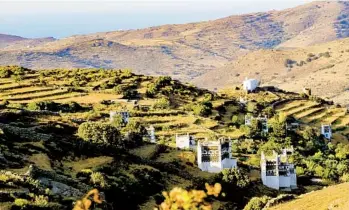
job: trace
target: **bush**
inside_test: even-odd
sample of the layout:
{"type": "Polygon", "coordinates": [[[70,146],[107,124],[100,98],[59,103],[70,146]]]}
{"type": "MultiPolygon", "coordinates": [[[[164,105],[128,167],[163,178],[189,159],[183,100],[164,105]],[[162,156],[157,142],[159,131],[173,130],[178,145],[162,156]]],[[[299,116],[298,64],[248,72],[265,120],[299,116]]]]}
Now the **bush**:
{"type": "Polygon", "coordinates": [[[244,188],[248,186],[250,183],[250,181],[248,175],[241,170],[240,170],[233,168],[231,169],[226,169],[222,170],[221,174],[221,178],[224,183],[231,185],[236,186],[240,188],[244,188]]]}
{"type": "Polygon", "coordinates": [[[113,90],[114,90],[116,94],[123,94],[124,90],[124,87],[122,85],[118,85],[114,87],[113,90]]]}
{"type": "Polygon", "coordinates": [[[98,172],[92,172],[90,175],[91,182],[95,185],[99,187],[104,188],[107,186],[107,183],[102,173],[98,172]]]}
{"type": "Polygon", "coordinates": [[[138,91],[136,90],[130,89],[128,89],[124,91],[123,94],[123,99],[129,99],[136,98],[138,95],[138,91]]]}
{"type": "Polygon", "coordinates": [[[100,144],[115,145],[113,146],[123,147],[121,134],[117,128],[109,124],[96,122],[85,122],[80,125],[78,131],[78,136],[84,140],[90,142],[100,144]]]}
{"type": "Polygon", "coordinates": [[[258,105],[254,102],[248,102],[247,107],[247,111],[251,113],[257,112],[258,111],[257,106],[258,105]]]}
{"type": "Polygon", "coordinates": [[[39,102],[31,102],[27,104],[27,109],[35,111],[45,110],[54,111],[58,110],[59,105],[56,103],[52,101],[41,101],[39,102]]]}
{"type": "Polygon", "coordinates": [[[266,196],[262,196],[264,197],[253,197],[244,208],[243,210],[262,210],[267,203],[270,199],[270,197],[266,196]]]}
{"type": "Polygon", "coordinates": [[[158,89],[163,87],[167,85],[170,85],[172,80],[170,76],[160,76],[160,78],[159,76],[155,82],[155,87],[158,89]]]}
{"type": "Polygon", "coordinates": [[[14,205],[18,206],[22,208],[23,208],[30,204],[30,202],[26,199],[16,198],[14,202],[14,205]]]}
{"type": "Polygon", "coordinates": [[[155,104],[153,106],[154,109],[166,109],[170,108],[171,103],[170,102],[167,98],[163,97],[161,99],[157,100],[155,104]]]}
{"type": "Polygon", "coordinates": [[[147,89],[146,92],[146,96],[150,98],[154,97],[156,95],[157,89],[155,85],[154,84],[150,84],[147,89]]]}
{"type": "Polygon", "coordinates": [[[239,119],[238,115],[233,115],[232,119],[232,123],[235,124],[237,124],[239,119]]]}
{"type": "Polygon", "coordinates": [[[278,204],[283,203],[287,201],[291,200],[295,198],[295,195],[289,194],[282,194],[280,195],[275,198],[270,199],[264,207],[264,208],[268,208],[274,206],[278,204]]]}
{"type": "Polygon", "coordinates": [[[212,112],[212,103],[208,101],[203,101],[205,102],[202,102],[198,104],[192,106],[192,109],[195,115],[202,116],[207,116],[211,114],[212,112]]]}

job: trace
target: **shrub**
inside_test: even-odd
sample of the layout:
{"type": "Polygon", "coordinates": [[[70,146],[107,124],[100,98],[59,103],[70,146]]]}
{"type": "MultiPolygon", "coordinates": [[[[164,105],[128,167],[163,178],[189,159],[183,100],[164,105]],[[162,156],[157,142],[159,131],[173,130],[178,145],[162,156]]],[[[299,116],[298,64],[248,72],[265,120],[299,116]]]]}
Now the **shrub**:
{"type": "Polygon", "coordinates": [[[4,68],[6,69],[0,69],[0,78],[9,78],[11,76],[12,72],[8,69],[4,68]]]}
{"type": "Polygon", "coordinates": [[[221,178],[223,182],[233,186],[236,186],[240,188],[244,188],[248,186],[250,182],[248,175],[241,170],[237,170],[236,168],[231,168],[233,169],[224,169],[221,173],[221,178]]]}
{"type": "Polygon", "coordinates": [[[310,53],[307,55],[310,59],[310,57],[314,57],[316,55],[312,53],[310,53]]]}
{"type": "Polygon", "coordinates": [[[211,204],[204,200],[209,195],[213,195],[216,197],[218,197],[221,191],[221,185],[217,183],[213,186],[211,186],[206,183],[205,185],[207,192],[206,192],[202,190],[192,190],[188,191],[177,187],[173,189],[168,193],[163,191],[163,195],[166,199],[160,204],[159,209],[162,210],[179,209],[177,210],[186,209],[212,209],[212,208],[211,204]]]}
{"type": "Polygon", "coordinates": [[[84,140],[90,142],[100,144],[115,145],[113,146],[123,147],[122,142],[121,134],[117,128],[109,124],[96,122],[85,122],[80,125],[78,131],[78,136],[84,140]]]}
{"type": "Polygon", "coordinates": [[[284,63],[285,67],[289,67],[292,68],[294,63],[295,63],[297,62],[290,59],[286,59],[284,63]]]}
{"type": "Polygon", "coordinates": [[[155,85],[154,84],[150,84],[147,89],[146,92],[146,96],[150,98],[154,97],[157,91],[157,89],[155,85]]]}
{"type": "Polygon", "coordinates": [[[238,115],[233,115],[232,119],[232,123],[235,124],[237,124],[239,119],[238,115]]]}
{"type": "Polygon", "coordinates": [[[37,196],[35,196],[34,201],[34,205],[38,207],[48,207],[49,203],[48,201],[48,197],[41,195],[37,196]]]}
{"type": "Polygon", "coordinates": [[[344,173],[346,174],[343,174],[340,178],[341,181],[344,182],[349,182],[349,173],[344,173]]]}
{"type": "Polygon", "coordinates": [[[95,185],[100,186],[98,187],[105,188],[107,185],[107,183],[102,173],[98,172],[92,172],[90,175],[91,182],[95,185]]]}
{"type": "Polygon", "coordinates": [[[114,87],[113,90],[114,90],[116,94],[123,94],[124,90],[124,87],[122,85],[118,85],[114,87]]]}
{"type": "Polygon", "coordinates": [[[157,100],[155,104],[153,106],[154,109],[166,109],[170,108],[170,104],[171,106],[170,100],[166,99],[168,98],[162,97],[161,99],[157,100]]]}
{"type": "Polygon", "coordinates": [[[123,98],[125,99],[129,99],[136,98],[138,95],[138,91],[136,90],[130,89],[128,89],[124,91],[123,94],[123,98]]]}
{"type": "Polygon", "coordinates": [[[192,109],[195,115],[202,116],[207,116],[211,114],[212,112],[212,103],[207,101],[203,101],[205,102],[202,102],[198,104],[192,106],[192,109]]]}
{"type": "Polygon", "coordinates": [[[264,207],[264,208],[268,208],[274,206],[278,204],[283,203],[287,201],[291,200],[295,198],[295,195],[289,194],[282,194],[280,195],[279,195],[275,198],[270,199],[264,207]]]}
{"type": "Polygon", "coordinates": [[[112,117],[112,120],[111,124],[116,127],[119,128],[123,127],[124,125],[125,127],[125,123],[121,114],[117,114],[112,117]]]}
{"type": "Polygon", "coordinates": [[[56,103],[52,101],[41,101],[39,102],[31,102],[27,104],[27,109],[35,111],[44,110],[55,111],[59,109],[59,105],[56,103]]]}
{"type": "Polygon", "coordinates": [[[247,107],[247,111],[251,113],[253,113],[257,111],[258,111],[257,106],[258,105],[254,102],[248,102],[247,107]]]}
{"type": "Polygon", "coordinates": [[[30,202],[26,199],[16,198],[14,202],[15,205],[19,207],[23,208],[30,204],[30,202]]]}
{"type": "Polygon", "coordinates": [[[264,197],[253,197],[244,208],[243,210],[262,210],[267,203],[269,199],[270,201],[270,197],[266,196],[262,196],[264,197]]]}
{"type": "Polygon", "coordinates": [[[167,85],[171,85],[170,84],[172,80],[170,76],[160,76],[160,78],[159,76],[155,82],[156,89],[157,88],[161,88],[167,85]]]}

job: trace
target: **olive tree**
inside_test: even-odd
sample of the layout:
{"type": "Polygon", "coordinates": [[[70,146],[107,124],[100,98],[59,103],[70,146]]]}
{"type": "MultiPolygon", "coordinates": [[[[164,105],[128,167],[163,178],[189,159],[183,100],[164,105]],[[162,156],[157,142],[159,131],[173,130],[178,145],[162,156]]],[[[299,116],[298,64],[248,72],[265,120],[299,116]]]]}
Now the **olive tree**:
{"type": "Polygon", "coordinates": [[[78,131],[78,136],[84,140],[90,142],[98,144],[113,145],[119,147],[123,147],[122,138],[120,131],[115,127],[109,124],[96,122],[85,122],[80,125],[78,131]]]}

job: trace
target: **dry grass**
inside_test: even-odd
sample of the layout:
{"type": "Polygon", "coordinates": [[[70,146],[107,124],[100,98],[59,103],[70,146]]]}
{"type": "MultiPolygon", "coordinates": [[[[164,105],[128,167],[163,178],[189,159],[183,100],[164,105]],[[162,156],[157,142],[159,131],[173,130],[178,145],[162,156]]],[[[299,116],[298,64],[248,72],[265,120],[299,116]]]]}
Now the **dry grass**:
{"type": "Polygon", "coordinates": [[[85,159],[76,161],[65,161],[64,164],[67,167],[71,167],[73,172],[73,173],[77,173],[81,171],[82,169],[86,169],[93,168],[108,164],[114,161],[113,157],[105,156],[99,156],[101,157],[97,157],[89,158],[85,159]]]}
{"type": "Polygon", "coordinates": [[[84,104],[91,103],[98,103],[102,101],[103,100],[113,100],[118,99],[122,96],[116,94],[100,93],[89,93],[88,95],[80,96],[75,96],[70,98],[64,99],[57,99],[54,101],[61,102],[65,102],[74,101],[78,103],[84,104]]]}
{"type": "Polygon", "coordinates": [[[154,151],[156,147],[156,144],[150,144],[148,145],[147,145],[133,149],[129,151],[132,154],[138,156],[142,158],[150,158],[154,151]]]}
{"type": "Polygon", "coordinates": [[[271,210],[328,210],[349,210],[349,183],[344,183],[337,185],[328,187],[325,189],[305,194],[292,201],[269,208],[271,210]]]}
{"type": "Polygon", "coordinates": [[[33,155],[29,157],[29,161],[32,162],[38,167],[42,169],[52,171],[51,163],[49,158],[46,154],[42,153],[38,154],[33,154],[33,155]]]}

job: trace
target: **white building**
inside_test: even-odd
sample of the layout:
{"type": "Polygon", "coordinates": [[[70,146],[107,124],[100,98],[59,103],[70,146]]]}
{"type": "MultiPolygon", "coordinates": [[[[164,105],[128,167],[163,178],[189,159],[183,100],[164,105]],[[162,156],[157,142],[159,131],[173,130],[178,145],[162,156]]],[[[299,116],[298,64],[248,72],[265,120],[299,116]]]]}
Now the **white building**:
{"type": "Polygon", "coordinates": [[[189,135],[189,133],[185,135],[180,135],[176,134],[176,147],[182,149],[190,149],[194,150],[196,145],[195,140],[193,136],[189,135]]]}
{"type": "Polygon", "coordinates": [[[119,111],[121,112],[114,111],[110,111],[110,122],[113,122],[114,121],[114,117],[117,115],[121,115],[123,123],[126,124],[129,122],[129,118],[130,116],[129,112],[125,111],[119,111]]]}
{"type": "Polygon", "coordinates": [[[248,92],[251,92],[255,90],[259,85],[259,81],[255,79],[250,79],[246,78],[243,82],[243,89],[248,92]]]}
{"type": "Polygon", "coordinates": [[[262,117],[256,117],[256,118],[252,116],[248,115],[245,115],[245,125],[250,126],[252,125],[252,120],[257,120],[258,122],[259,127],[262,132],[264,133],[268,133],[268,118],[266,116],[262,117]]]}
{"type": "Polygon", "coordinates": [[[293,148],[289,150],[287,149],[283,150],[283,154],[279,155],[273,150],[273,157],[267,158],[262,151],[261,158],[261,176],[263,184],[268,187],[279,190],[284,190],[288,191],[297,188],[297,179],[294,164],[289,164],[287,158],[287,154],[292,151],[293,153],[293,148]]]}
{"type": "Polygon", "coordinates": [[[332,136],[332,130],[330,125],[321,125],[321,133],[326,139],[331,140],[332,136]]]}
{"type": "Polygon", "coordinates": [[[237,166],[237,160],[232,158],[231,142],[217,141],[199,141],[197,145],[197,155],[198,167],[203,171],[205,171],[215,173],[221,172],[223,169],[230,168],[236,168],[237,166]]]}
{"type": "Polygon", "coordinates": [[[155,128],[151,125],[148,129],[147,127],[148,136],[150,140],[151,143],[156,143],[155,128]]]}

